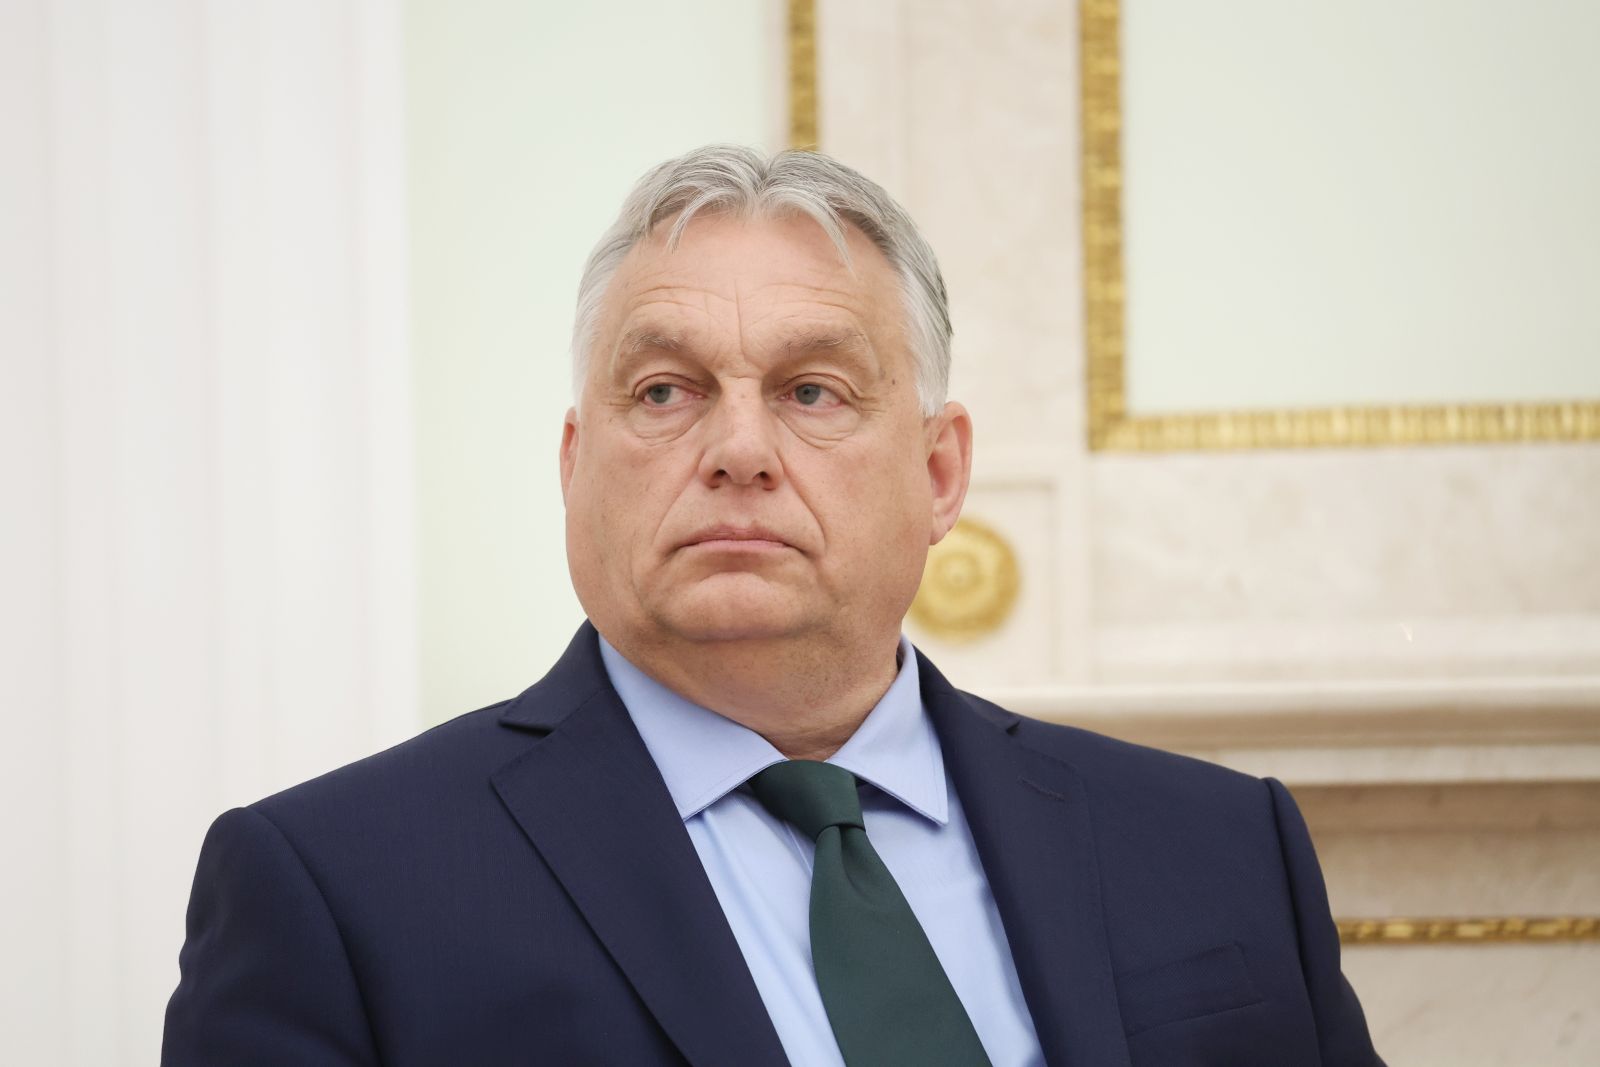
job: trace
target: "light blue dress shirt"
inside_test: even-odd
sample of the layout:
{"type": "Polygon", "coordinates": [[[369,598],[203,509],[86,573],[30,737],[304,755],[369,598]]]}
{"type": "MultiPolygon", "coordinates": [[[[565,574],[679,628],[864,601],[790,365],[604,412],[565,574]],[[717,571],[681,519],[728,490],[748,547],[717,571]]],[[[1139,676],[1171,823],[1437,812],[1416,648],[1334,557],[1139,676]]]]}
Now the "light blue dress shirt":
{"type": "MultiPolygon", "coordinates": [[[[753,774],[785,758],[760,735],[677,695],[635,667],[602,639],[601,654],[608,674],[661,773],[702,862],[787,1055],[794,1067],[844,1067],[813,974],[809,935],[809,892],[814,844],[768,813],[743,785],[753,774]]],[[[1042,1067],[1043,1058],[1001,922],[959,801],[947,781],[938,738],[921,705],[916,656],[903,638],[897,678],[857,731],[829,761],[853,772],[864,784],[861,793],[866,833],[912,907],[995,1067],[1042,1067]]]]}

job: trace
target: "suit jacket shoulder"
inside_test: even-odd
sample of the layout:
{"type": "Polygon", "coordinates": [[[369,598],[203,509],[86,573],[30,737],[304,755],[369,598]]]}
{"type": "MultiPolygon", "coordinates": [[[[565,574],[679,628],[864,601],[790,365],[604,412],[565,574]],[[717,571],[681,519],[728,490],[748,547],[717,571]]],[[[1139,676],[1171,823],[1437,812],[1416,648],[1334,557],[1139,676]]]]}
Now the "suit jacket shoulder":
{"type": "Polygon", "coordinates": [[[349,833],[353,828],[350,824],[368,819],[408,821],[414,814],[412,809],[449,801],[453,793],[481,793],[486,776],[526,747],[527,737],[504,730],[499,718],[511,700],[504,701],[462,714],[398,744],[256,801],[248,807],[277,823],[309,828],[321,822],[333,833],[349,833]]]}
{"type": "Polygon", "coordinates": [[[219,817],[204,844],[191,898],[179,985],[168,1007],[163,1064],[169,1067],[209,1064],[407,1065],[625,1062],[641,1064],[732,1063],[777,1067],[784,1062],[779,1043],[664,784],[605,677],[592,629],[585,626],[554,670],[519,697],[457,717],[410,740],[219,817]]]}

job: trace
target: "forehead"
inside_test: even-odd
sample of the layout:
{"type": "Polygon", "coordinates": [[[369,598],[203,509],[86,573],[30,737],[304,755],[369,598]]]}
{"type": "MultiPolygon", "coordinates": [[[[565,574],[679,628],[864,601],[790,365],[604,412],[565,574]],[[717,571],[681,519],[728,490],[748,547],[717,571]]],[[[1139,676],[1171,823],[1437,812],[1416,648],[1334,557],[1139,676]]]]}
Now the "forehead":
{"type": "Polygon", "coordinates": [[[667,244],[668,223],[659,224],[652,236],[634,247],[620,266],[607,293],[602,346],[610,349],[625,336],[656,327],[693,329],[710,319],[712,327],[733,325],[742,331],[830,325],[842,332],[856,332],[881,345],[900,332],[901,308],[896,274],[878,248],[855,226],[844,225],[848,262],[818,222],[794,213],[773,218],[744,219],[709,213],[689,220],[675,246],[667,244]]]}

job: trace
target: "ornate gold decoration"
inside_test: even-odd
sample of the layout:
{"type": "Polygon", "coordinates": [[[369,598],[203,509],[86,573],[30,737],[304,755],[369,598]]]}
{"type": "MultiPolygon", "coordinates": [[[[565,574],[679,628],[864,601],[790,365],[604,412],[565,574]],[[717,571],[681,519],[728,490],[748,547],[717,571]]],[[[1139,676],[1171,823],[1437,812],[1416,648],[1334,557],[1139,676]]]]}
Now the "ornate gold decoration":
{"type": "Polygon", "coordinates": [[[1380,445],[1458,442],[1567,441],[1600,439],[1600,400],[1436,406],[1387,406],[1129,416],[1125,384],[1125,308],[1122,213],[1120,0],[1080,0],[1081,119],[1089,444],[1091,449],[1149,451],[1380,445]]]}
{"type": "Polygon", "coordinates": [[[1341,942],[1348,945],[1529,943],[1550,943],[1600,941],[1600,917],[1519,917],[1513,916],[1451,919],[1388,918],[1339,920],[1337,925],[1341,942]]]}
{"type": "Polygon", "coordinates": [[[789,144],[792,149],[815,150],[819,143],[816,44],[816,0],[788,0],[789,107],[789,144]]]}
{"type": "Polygon", "coordinates": [[[1013,607],[1021,581],[1015,556],[1008,542],[989,526],[975,519],[962,518],[940,543],[930,549],[921,586],[910,609],[910,618],[932,635],[949,640],[971,640],[998,629],[1013,607]]]}

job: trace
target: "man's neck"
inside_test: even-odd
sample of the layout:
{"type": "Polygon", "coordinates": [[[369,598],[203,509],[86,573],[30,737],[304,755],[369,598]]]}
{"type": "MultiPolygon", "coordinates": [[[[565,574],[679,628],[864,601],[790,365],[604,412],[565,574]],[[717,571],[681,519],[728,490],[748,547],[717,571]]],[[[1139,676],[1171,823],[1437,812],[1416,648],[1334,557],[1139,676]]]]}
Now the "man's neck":
{"type": "Polygon", "coordinates": [[[835,653],[789,642],[709,642],[688,646],[610,641],[617,651],[634,665],[674,692],[761,735],[787,758],[824,760],[834,754],[854,733],[890,687],[899,671],[895,656],[899,638],[895,634],[887,641],[835,653]]]}

